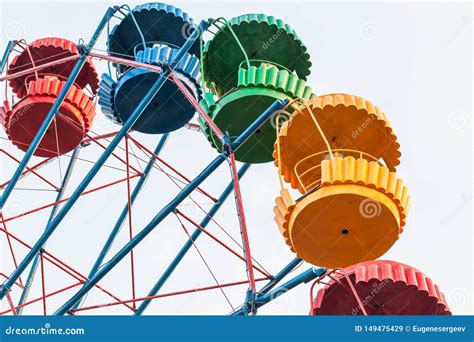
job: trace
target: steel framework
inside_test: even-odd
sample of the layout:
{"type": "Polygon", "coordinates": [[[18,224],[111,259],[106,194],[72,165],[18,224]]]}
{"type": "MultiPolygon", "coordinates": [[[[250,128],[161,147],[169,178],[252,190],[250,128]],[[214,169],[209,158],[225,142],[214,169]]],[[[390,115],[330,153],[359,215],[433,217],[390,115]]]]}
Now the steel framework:
{"type": "Polygon", "coordinates": [[[136,315],[143,314],[153,299],[247,284],[248,288],[241,307],[233,311],[234,315],[256,314],[258,309],[288,290],[322,276],[327,272],[324,268],[311,268],[281,285],[278,284],[303,261],[296,258],[274,275],[266,271],[252,256],[239,181],[251,166],[245,163],[238,171],[233,153],[277,111],[285,107],[288,101],[276,101],[264,112],[233,142],[213,122],[176,75],[174,69],[182,57],[209,27],[213,23],[212,19],[202,21],[189,37],[173,60],[164,68],[95,52],[94,47],[101,34],[121,7],[110,7],[105,13],[88,44],[78,46],[80,54],[30,68],[13,75],[3,74],[10,55],[18,44],[15,40],[8,43],[0,63],[1,82],[71,60],[75,60],[75,65],[66,83],[22,158],[18,159],[5,149],[0,149],[1,154],[18,164],[12,176],[0,186],[3,191],[0,198],[1,221],[0,232],[5,236],[14,267],[10,274],[0,273],[4,281],[0,288],[0,300],[5,300],[9,307],[0,314],[22,314],[24,307],[41,302],[43,314],[49,314],[47,303],[50,298],[71,290],[76,292],[55,311],[55,315],[74,314],[105,307],[122,305],[136,315]],[[57,115],[58,110],[79,73],[87,58],[150,70],[158,73],[159,77],[119,131],[98,135],[88,134],[79,147],[69,156],[69,163],[59,185],[42,175],[41,168],[59,157],[47,158],[38,163],[32,163],[32,157],[46,131],[57,115]],[[131,128],[167,79],[173,81],[221,141],[223,149],[193,180],[188,178],[159,156],[166,143],[169,134],[162,135],[155,149],[151,151],[132,134],[131,128]],[[127,198],[118,218],[91,269],[84,275],[47,249],[46,244],[81,197],[125,182],[127,189],[127,198]],[[169,278],[202,233],[244,262],[248,279],[215,285],[165,293],[159,293],[169,278]],[[134,249],[171,214],[175,214],[188,236],[187,240],[169,265],[146,295],[142,297],[136,296],[134,249]],[[166,205],[141,229],[137,230],[133,223],[133,205],[153,169],[173,174],[172,178],[184,184],[179,193],[166,205]],[[54,201],[7,217],[3,211],[20,180],[31,175],[57,193],[54,201]],[[241,251],[234,249],[205,228],[232,192],[234,194],[241,235],[241,251]],[[132,299],[121,299],[105,288],[99,282],[127,256],[130,256],[132,299]],[[49,217],[42,233],[34,243],[29,243],[7,229],[7,223],[49,209],[49,217]],[[97,146],[104,151],[69,196],[66,194],[82,149],[89,145],[97,146]],[[213,205],[199,224],[178,208],[195,190],[212,201],[213,205]],[[231,180],[216,199],[202,188],[201,184],[224,162],[229,163],[231,180]],[[125,177],[89,189],[92,180],[112,156],[125,166],[125,177]],[[74,283],[51,292],[46,289],[45,264],[51,265],[74,278],[74,283]],[[111,302],[96,305],[84,306],[82,301],[85,295],[94,288],[106,295],[111,302]],[[107,260],[113,244],[127,221],[129,229],[129,241],[107,260]],[[41,295],[33,299],[29,298],[31,286],[39,275],[41,286],[41,295]],[[25,247],[29,252],[22,258],[18,258],[14,245],[25,247]],[[146,163],[143,170],[132,162],[133,158],[146,163]],[[19,293],[17,305],[12,295],[13,289],[19,293]],[[194,231],[189,233],[184,222],[194,227],[194,231]],[[133,150],[138,149],[146,158],[140,158],[133,150]],[[119,155],[120,150],[125,150],[124,158],[119,155]],[[125,149],[118,146],[124,140],[125,149]],[[137,181],[132,188],[131,182],[132,178],[137,181]],[[262,288],[257,286],[266,280],[262,288]],[[29,269],[26,279],[22,278],[29,269]]]}

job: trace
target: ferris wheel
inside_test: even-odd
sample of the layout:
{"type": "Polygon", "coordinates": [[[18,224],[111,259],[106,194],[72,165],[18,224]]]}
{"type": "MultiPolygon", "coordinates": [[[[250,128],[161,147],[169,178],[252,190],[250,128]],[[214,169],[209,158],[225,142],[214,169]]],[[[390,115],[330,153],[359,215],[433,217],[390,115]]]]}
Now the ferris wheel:
{"type": "MultiPolygon", "coordinates": [[[[142,315],[154,299],[221,290],[237,286],[244,287],[237,306],[232,306],[231,315],[256,315],[259,308],[301,284],[311,283],[307,311],[312,315],[451,315],[443,294],[433,281],[414,267],[394,261],[379,260],[395,244],[406,225],[410,201],[408,188],[396,173],[400,163],[400,144],[385,112],[368,100],[348,93],[315,94],[307,81],[311,66],[309,50],[291,25],[266,14],[244,14],[231,18],[204,19],[198,25],[185,11],[164,3],[148,3],[131,8],[126,5],[108,8],[89,42],[73,42],[61,37],[48,37],[32,41],[9,41],[0,64],[1,81],[6,90],[0,114],[5,135],[0,152],[3,160],[13,163],[12,173],[2,180],[0,236],[3,240],[0,300],[7,304],[1,315],[17,315],[25,313],[65,315],[94,314],[99,308],[122,307],[130,314],[142,315]],[[48,250],[47,241],[67,226],[75,226],[67,219],[82,197],[125,184],[124,206],[99,215],[117,216],[104,241],[94,241],[102,246],[89,270],[80,270],[48,250]],[[273,228],[280,231],[283,240],[295,257],[277,272],[270,272],[253,256],[240,181],[251,165],[255,168],[264,163],[275,163],[273,177],[280,180],[279,196],[275,199],[273,228]],[[145,294],[135,291],[141,281],[134,268],[139,262],[152,269],[147,260],[135,258],[138,246],[171,215],[176,217],[187,238],[167,267],[145,294]],[[159,156],[174,131],[187,129],[200,133],[215,157],[193,180],[159,156]],[[151,203],[153,215],[143,227],[135,227],[132,218],[142,214],[134,205],[155,169],[179,187],[179,193],[159,209],[151,203]],[[195,247],[215,281],[215,285],[165,292],[161,290],[189,251],[195,247]],[[235,258],[247,277],[243,280],[219,283],[195,242],[203,235],[235,258]],[[214,217],[229,196],[235,198],[235,216],[240,228],[238,239],[227,235],[230,245],[206,226],[219,225],[214,217]],[[125,263],[130,263],[130,278],[122,285],[130,289],[131,297],[125,298],[106,288],[102,281],[111,271],[125,263]],[[229,164],[228,185],[216,196],[205,190],[201,184],[223,164],[229,164]],[[8,227],[25,218],[47,212],[47,222],[35,222],[42,230],[33,241],[24,238],[31,225],[13,231],[8,227]],[[57,179],[52,180],[42,172],[55,161],[66,163],[57,179]],[[199,223],[181,207],[188,200],[205,212],[199,223]],[[112,122],[119,129],[98,134],[93,123],[102,119],[112,122]],[[99,173],[119,167],[122,177],[100,177],[105,182],[93,183],[99,173]],[[48,271],[53,268],[69,279],[55,284],[48,282],[48,271]],[[18,210],[10,210],[20,189],[27,203],[18,210]],[[92,290],[101,292],[103,301],[91,304],[87,299],[92,290]],[[41,187],[53,192],[55,199],[33,195],[41,187]],[[198,194],[212,204],[205,209],[192,197],[198,194]],[[81,161],[90,166],[85,174],[75,171],[81,161]],[[108,43],[103,51],[95,45],[103,35],[108,43]],[[118,235],[128,228],[129,237],[122,245],[118,235]],[[156,142],[154,150],[143,142],[144,135],[156,142]],[[109,71],[100,76],[95,67],[105,64],[109,71]],[[295,272],[304,261],[311,265],[307,270],[295,272]],[[85,151],[90,151],[91,159],[80,157],[85,151]]],[[[98,204],[91,200],[86,205],[92,209],[98,204]]]]}

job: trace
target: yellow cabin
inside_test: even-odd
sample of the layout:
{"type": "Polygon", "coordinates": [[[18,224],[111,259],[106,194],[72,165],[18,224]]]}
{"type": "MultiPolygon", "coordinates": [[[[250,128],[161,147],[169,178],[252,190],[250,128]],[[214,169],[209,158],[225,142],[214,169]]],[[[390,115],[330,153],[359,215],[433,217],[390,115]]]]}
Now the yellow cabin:
{"type": "Polygon", "coordinates": [[[406,186],[396,175],[395,169],[399,162],[399,145],[385,114],[377,107],[360,97],[344,94],[330,94],[316,97],[294,108],[296,113],[281,126],[275,146],[274,156],[281,178],[301,193],[302,197],[294,202],[288,190],[283,187],[280,196],[276,198],[275,219],[289,247],[301,258],[313,264],[332,268],[343,267],[382,256],[395,242],[403,229],[410,200],[406,186]]]}

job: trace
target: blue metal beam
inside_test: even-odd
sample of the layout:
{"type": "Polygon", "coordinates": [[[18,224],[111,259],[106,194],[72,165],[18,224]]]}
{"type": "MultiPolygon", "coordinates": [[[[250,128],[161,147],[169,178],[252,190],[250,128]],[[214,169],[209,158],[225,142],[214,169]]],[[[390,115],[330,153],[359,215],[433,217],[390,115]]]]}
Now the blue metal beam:
{"type": "Polygon", "coordinates": [[[85,190],[95,176],[120,142],[140,116],[156,94],[167,80],[169,73],[173,71],[184,55],[210,24],[212,20],[207,20],[200,23],[196,30],[194,30],[188,39],[169,64],[163,71],[157,81],[151,86],[149,91],[143,98],[117,134],[73,193],[63,207],[58,213],[45,231],[9,278],[0,289],[0,299],[2,299],[32,260],[36,254],[51,235],[85,190]]]}
{"type": "MultiPolygon", "coordinates": [[[[0,210],[2,209],[27,165],[37,148],[43,137],[57,113],[62,103],[77,77],[87,59],[87,55],[95,44],[102,31],[111,17],[115,14],[115,9],[109,7],[96,30],[89,43],[85,48],[78,47],[81,54],[70,74],[65,84],[62,88],[58,96],[44,120],[22,159],[20,163],[7,186],[0,197],[0,210]]],[[[0,299],[4,297],[1,294],[0,299]]]]}
{"type": "Polygon", "coordinates": [[[7,63],[8,58],[14,47],[16,43],[16,41],[14,40],[10,40],[12,41],[9,41],[5,50],[2,58],[0,61],[0,74],[3,72],[5,67],[7,63]]]}
{"type": "MultiPolygon", "coordinates": [[[[158,213],[149,223],[96,273],[97,274],[82,285],[84,286],[61,307],[55,313],[55,315],[63,315],[94,286],[113,268],[134,248],[161,222],[188,196],[214,171],[226,160],[227,156],[224,152],[217,157],[193,180],[184,187],[181,192],[158,213]]],[[[277,100],[262,114],[234,141],[233,145],[235,150],[244,142],[273,115],[278,110],[284,107],[288,102],[288,100],[277,100]]]]}
{"type": "MultiPolygon", "coordinates": [[[[88,278],[89,279],[95,275],[98,269],[99,269],[111,247],[117,235],[120,231],[126,218],[127,218],[129,212],[128,203],[127,201],[119,217],[108,238],[101,251],[92,268],[89,273],[88,278]]],[[[138,181],[131,195],[131,203],[132,206],[145,183],[152,168],[156,160],[155,156],[159,155],[167,140],[170,134],[164,134],[161,138],[154,151],[154,155],[152,155],[145,168],[140,176],[138,181]]],[[[79,301],[74,307],[75,308],[79,307],[80,303],[79,301]]]]}
{"type": "Polygon", "coordinates": [[[275,286],[285,277],[292,271],[294,270],[294,268],[301,264],[302,260],[301,258],[295,258],[286,266],[267,283],[258,293],[260,296],[266,293],[272,289],[275,286]]]}
{"type": "MultiPolygon", "coordinates": [[[[322,275],[326,273],[326,268],[319,268],[313,267],[304,272],[277,288],[268,292],[265,294],[257,297],[254,304],[256,309],[257,308],[261,307],[285,293],[299,285],[303,283],[307,283],[322,275]]],[[[245,304],[242,308],[232,314],[233,315],[246,315],[248,309],[245,304]]]]}
{"type": "MultiPolygon", "coordinates": [[[[155,296],[169,278],[179,264],[190,249],[195,241],[198,239],[202,232],[201,229],[196,228],[189,239],[185,243],[176,256],[147,295],[147,297],[155,296]]],[[[233,190],[233,181],[231,181],[221,194],[216,203],[215,203],[201,222],[199,227],[205,228],[217,212],[233,190]]],[[[152,301],[149,299],[143,301],[135,311],[135,315],[141,315],[152,301]]],[[[239,170],[238,175],[239,179],[243,177],[243,176],[250,167],[250,164],[244,164],[239,170]]]]}
{"type": "MultiPolygon", "coordinates": [[[[63,198],[64,192],[70,179],[75,164],[80,150],[80,147],[76,147],[73,152],[60,187],[55,200],[55,204],[52,209],[45,229],[46,229],[54,217],[58,209],[60,204],[58,202],[63,198]]],[[[27,298],[37,270],[40,259],[40,254],[36,254],[34,259],[26,282],[24,287],[19,301],[18,306],[21,306],[25,302],[27,298]]],[[[23,306],[16,310],[18,314],[22,314],[23,306]]]]}

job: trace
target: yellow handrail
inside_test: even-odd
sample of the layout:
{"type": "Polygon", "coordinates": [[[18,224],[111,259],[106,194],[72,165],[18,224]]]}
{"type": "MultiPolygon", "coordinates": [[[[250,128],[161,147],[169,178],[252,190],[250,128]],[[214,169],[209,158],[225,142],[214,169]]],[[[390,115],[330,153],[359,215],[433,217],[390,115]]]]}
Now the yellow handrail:
{"type": "MultiPolygon", "coordinates": [[[[304,190],[305,194],[308,191],[302,180],[302,177],[316,169],[321,167],[320,163],[305,170],[301,174],[298,168],[304,162],[313,158],[329,152],[328,150],[324,151],[320,151],[316,153],[310,155],[302,159],[295,164],[294,168],[294,172],[300,186],[304,190]]],[[[350,149],[333,149],[332,152],[343,152],[351,154],[357,154],[360,158],[367,157],[366,159],[372,160],[377,162],[382,165],[384,165],[377,158],[368,153],[356,150],[350,149]]],[[[309,184],[311,186],[319,181],[320,179],[309,184]]],[[[307,186],[311,189],[312,187],[307,186]]],[[[331,155],[331,159],[333,158],[331,155]]]]}
{"type": "MultiPolygon", "coordinates": [[[[279,122],[279,118],[282,113],[287,113],[291,115],[291,114],[286,111],[287,108],[291,106],[295,103],[297,102],[301,102],[301,104],[304,100],[303,99],[298,97],[294,99],[285,105],[282,109],[278,111],[275,120],[276,138],[277,152],[277,156],[278,170],[280,185],[282,190],[284,189],[283,178],[282,180],[281,159],[281,151],[280,147],[279,130],[280,127],[279,122]]],[[[292,107],[293,109],[296,107],[292,107]]]]}
{"type": "MultiPolygon", "coordinates": [[[[331,159],[333,158],[332,150],[328,141],[316,118],[310,106],[304,104],[303,107],[303,108],[307,108],[310,114],[310,116],[318,130],[320,134],[326,145],[330,155],[331,159]]],[[[293,108],[297,111],[302,115],[304,115],[301,111],[301,109],[299,108],[293,108]]]]}
{"type": "Polygon", "coordinates": [[[276,133],[277,151],[277,156],[278,170],[280,185],[280,186],[283,191],[284,188],[282,176],[281,165],[281,155],[280,148],[279,129],[279,118],[281,113],[280,110],[277,114],[275,122],[276,133]]]}

